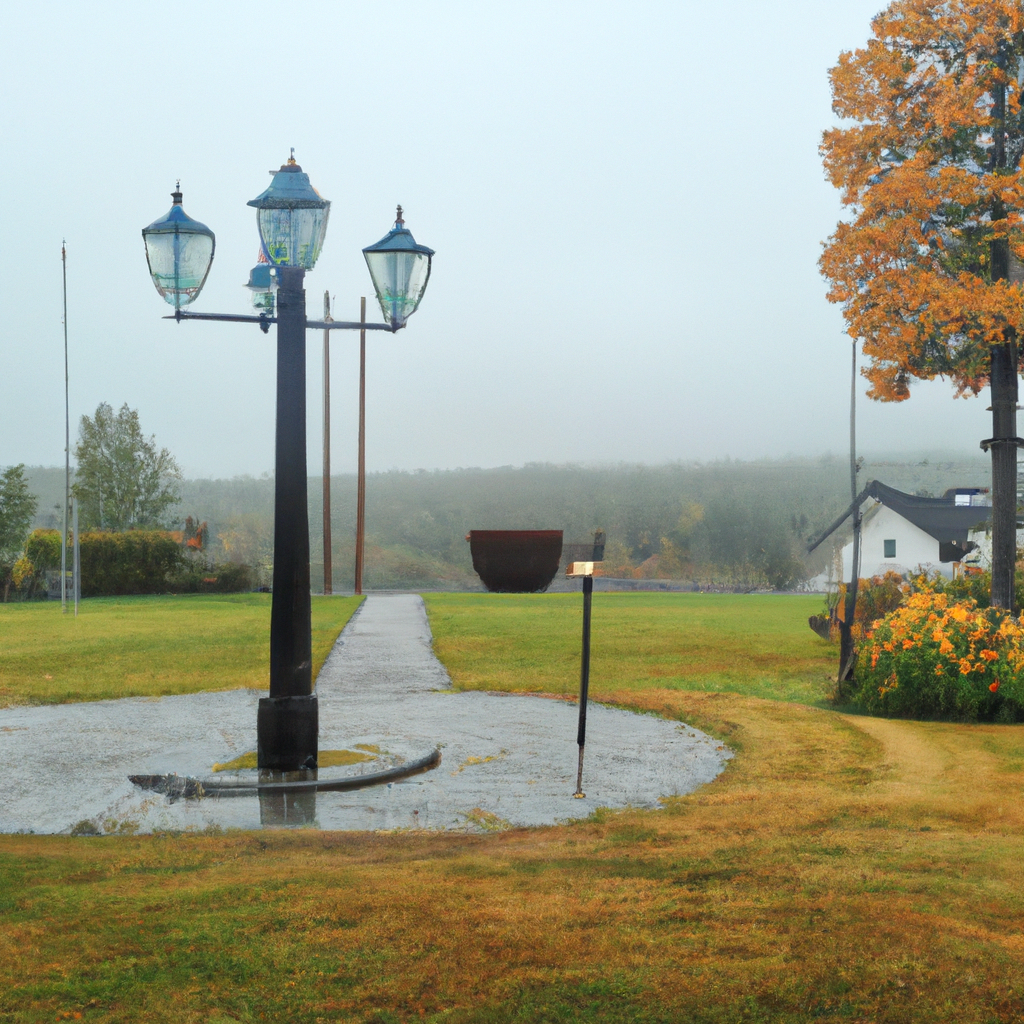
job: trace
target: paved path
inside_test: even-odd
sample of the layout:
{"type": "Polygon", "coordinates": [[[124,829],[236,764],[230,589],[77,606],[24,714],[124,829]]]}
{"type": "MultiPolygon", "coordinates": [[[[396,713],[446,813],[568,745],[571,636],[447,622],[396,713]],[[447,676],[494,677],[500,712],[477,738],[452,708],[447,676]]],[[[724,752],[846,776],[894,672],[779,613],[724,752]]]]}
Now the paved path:
{"type": "Polygon", "coordinates": [[[211,767],[255,748],[256,690],[0,710],[0,832],[64,833],[85,820],[108,832],[119,828],[146,831],[311,823],[326,829],[485,829],[516,825],[543,825],[586,816],[599,807],[658,807],[659,797],[689,792],[716,777],[731,754],[706,735],[673,722],[595,705],[589,707],[583,799],[575,799],[577,705],[536,697],[451,691],[448,675],[432,653],[430,631],[421,599],[414,595],[371,595],[343,632],[317,680],[322,750],[349,749],[359,743],[383,750],[382,760],[354,769],[367,770],[425,754],[440,743],[444,760],[437,769],[389,786],[287,799],[247,797],[176,801],[137,789],[126,781],[129,774],[209,775],[211,767]]]}

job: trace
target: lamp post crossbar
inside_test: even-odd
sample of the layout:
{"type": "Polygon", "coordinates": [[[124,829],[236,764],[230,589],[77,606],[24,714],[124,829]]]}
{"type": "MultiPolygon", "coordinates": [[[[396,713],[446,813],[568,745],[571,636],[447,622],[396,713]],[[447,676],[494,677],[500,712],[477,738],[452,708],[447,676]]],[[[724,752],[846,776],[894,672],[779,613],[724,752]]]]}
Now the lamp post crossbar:
{"type": "MultiPolygon", "coordinates": [[[[198,313],[187,311],[179,311],[178,313],[165,316],[164,319],[183,320],[200,320],[253,323],[269,329],[269,325],[278,323],[278,317],[235,314],[198,313]]],[[[310,320],[306,319],[305,329],[324,330],[373,330],[394,333],[405,327],[404,323],[396,325],[340,321],[310,320]]]]}

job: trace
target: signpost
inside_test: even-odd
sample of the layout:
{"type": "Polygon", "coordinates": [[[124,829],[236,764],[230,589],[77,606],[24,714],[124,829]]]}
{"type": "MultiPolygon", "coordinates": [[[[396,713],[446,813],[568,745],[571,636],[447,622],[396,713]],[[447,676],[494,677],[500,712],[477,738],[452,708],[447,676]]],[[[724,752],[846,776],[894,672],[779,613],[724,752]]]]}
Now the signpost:
{"type": "Polygon", "coordinates": [[[584,798],[585,794],[582,790],[582,779],[586,726],[586,718],[589,684],[591,613],[594,565],[594,561],[578,561],[570,564],[567,568],[567,578],[583,578],[583,620],[580,693],[577,741],[579,750],[578,755],[578,764],[577,785],[574,797],[578,799],[584,798]]]}

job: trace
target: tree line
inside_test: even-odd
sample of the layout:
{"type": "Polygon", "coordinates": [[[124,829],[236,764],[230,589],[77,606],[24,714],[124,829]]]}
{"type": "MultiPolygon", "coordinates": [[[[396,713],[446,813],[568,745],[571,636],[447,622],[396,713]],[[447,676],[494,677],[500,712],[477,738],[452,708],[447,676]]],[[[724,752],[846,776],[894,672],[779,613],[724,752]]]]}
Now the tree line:
{"type": "MultiPolygon", "coordinates": [[[[605,574],[622,578],[670,579],[700,589],[788,589],[826,567],[826,552],[807,557],[807,541],[840,513],[848,502],[848,469],[843,458],[799,459],[590,467],[542,464],[490,469],[372,473],[367,476],[366,588],[479,589],[466,536],[472,529],[561,529],[567,541],[586,541],[599,528],[607,534],[605,574]]],[[[236,577],[268,585],[273,555],[273,480],[269,475],[218,480],[185,480],[171,454],[143,433],[135,410],[101,404],[94,417],[83,417],[76,452],[75,488],[83,534],[153,529],[171,531],[189,559],[190,572],[201,581],[211,577],[204,565],[248,566],[250,572],[236,577]],[[195,531],[202,526],[202,544],[196,549],[195,531]]],[[[0,484],[0,567],[7,581],[22,552],[29,527],[61,527],[64,470],[10,468],[0,484]]],[[[905,491],[935,494],[955,485],[986,485],[986,463],[982,456],[954,461],[866,462],[862,479],[876,477],[905,491]]],[[[351,587],[354,558],[356,476],[338,474],[331,479],[333,587],[337,592],[351,587]]],[[[322,586],[321,480],[312,476],[308,493],[313,587],[322,586]]],[[[131,551],[97,543],[96,551],[131,551]]]]}

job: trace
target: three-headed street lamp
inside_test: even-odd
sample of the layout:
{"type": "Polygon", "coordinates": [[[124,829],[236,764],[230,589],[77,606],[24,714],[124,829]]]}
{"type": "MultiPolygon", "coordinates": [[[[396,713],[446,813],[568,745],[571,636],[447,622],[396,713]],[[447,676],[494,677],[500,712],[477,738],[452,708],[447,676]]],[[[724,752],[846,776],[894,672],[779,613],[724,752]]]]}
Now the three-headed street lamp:
{"type": "Polygon", "coordinates": [[[404,223],[400,206],[395,226],[383,239],[363,250],[385,324],[306,320],[304,273],[314,267],[323,245],[331,205],[311,185],[308,176],[295,161],[293,149],[291,158],[274,175],[269,188],[247,204],[256,208],[262,254],[247,283],[258,315],[208,314],[185,310],[198,296],[208,276],[216,245],[212,230],[184,214],[180,186],[172,194],[173,204],[167,216],[142,230],[150,272],[158,292],[175,310],[167,319],[232,321],[258,324],[265,334],[272,323],[277,323],[277,362],[274,555],[270,647],[270,696],[260,700],[257,723],[257,767],[285,771],[317,768],[318,751],[318,711],[312,676],[306,441],[306,329],[398,331],[418,307],[429,279],[433,250],[417,244],[404,223]]]}

